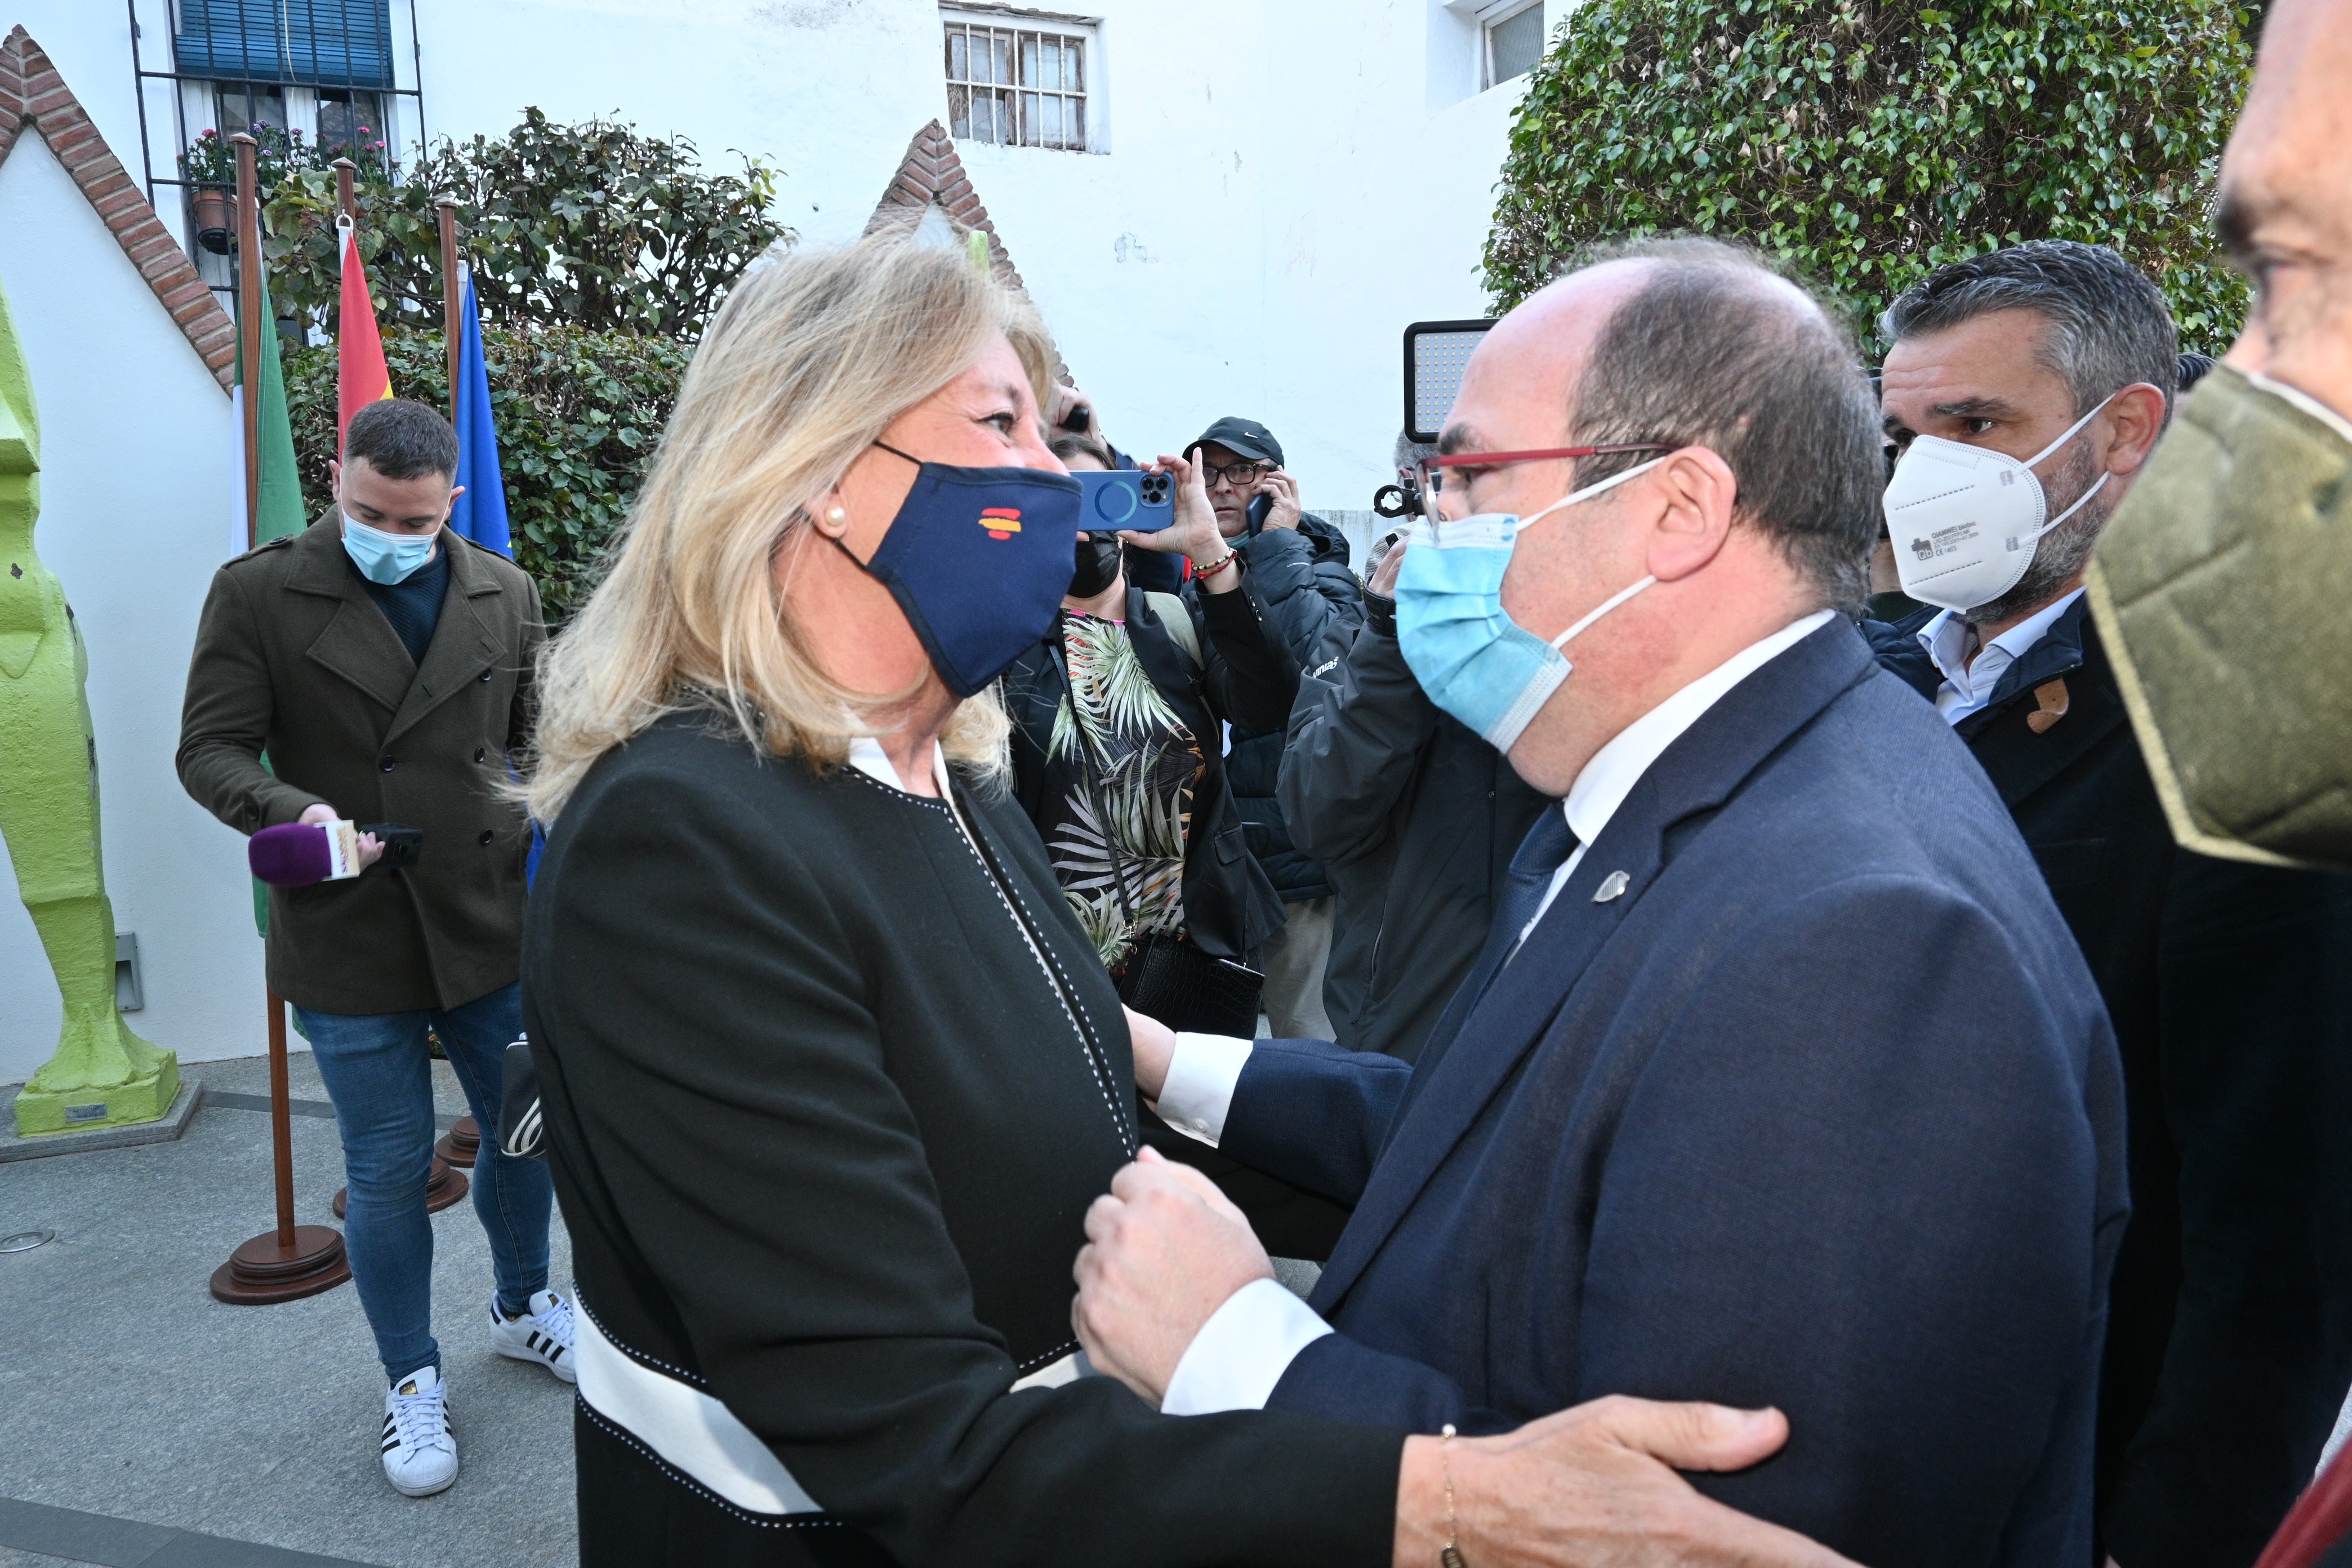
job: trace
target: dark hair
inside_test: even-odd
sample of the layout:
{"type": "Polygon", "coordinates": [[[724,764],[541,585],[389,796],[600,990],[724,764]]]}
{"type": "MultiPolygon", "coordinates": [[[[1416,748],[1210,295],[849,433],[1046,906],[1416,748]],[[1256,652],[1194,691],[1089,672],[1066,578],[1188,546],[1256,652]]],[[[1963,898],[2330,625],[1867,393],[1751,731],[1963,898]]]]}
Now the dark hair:
{"type": "Polygon", "coordinates": [[[1115,468],[1117,464],[1106,444],[1089,436],[1074,432],[1054,434],[1047,443],[1048,448],[1055,456],[1066,461],[1073,457],[1085,456],[1093,458],[1107,469],[1115,468]]]}
{"type": "Polygon", "coordinates": [[[345,432],[342,460],[345,465],[363,458],[385,479],[407,481],[432,471],[455,479],[459,456],[458,441],[449,422],[430,406],[415,399],[383,399],[370,404],[353,415],[345,432]]]}
{"type": "Polygon", "coordinates": [[[2176,391],[2185,395],[2209,374],[2216,363],[2213,357],[2201,353],[2191,352],[2180,353],[2178,362],[2178,378],[2176,391]]]}
{"type": "MultiPolygon", "coordinates": [[[[1851,335],[1801,281],[1785,276],[1751,250],[1717,240],[1688,237],[1645,241],[1584,254],[1578,268],[1620,259],[1645,260],[1649,270],[1605,322],[1574,394],[1574,443],[1649,442],[1708,447],[1723,458],[1736,478],[1738,517],[1766,535],[1831,606],[1856,615],[1868,595],[1868,557],[1878,537],[1885,480],[1877,407],[1851,335]],[[1811,307],[1789,298],[1783,284],[1796,288],[1811,307]]],[[[1646,461],[1656,454],[1637,453],[1583,458],[1574,479],[1580,488],[1646,461]]]]}
{"type": "Polygon", "coordinates": [[[2165,392],[2168,416],[2181,374],[2176,326],[2158,288],[2111,247],[2067,240],[2040,240],[1999,249],[1941,267],[1898,297],[1881,321],[1882,334],[1889,342],[1940,331],[1996,310],[2026,310],[2041,315],[2048,324],[2038,349],[2042,364],[2066,382],[2079,416],[2126,385],[2146,382],[2165,392]]]}

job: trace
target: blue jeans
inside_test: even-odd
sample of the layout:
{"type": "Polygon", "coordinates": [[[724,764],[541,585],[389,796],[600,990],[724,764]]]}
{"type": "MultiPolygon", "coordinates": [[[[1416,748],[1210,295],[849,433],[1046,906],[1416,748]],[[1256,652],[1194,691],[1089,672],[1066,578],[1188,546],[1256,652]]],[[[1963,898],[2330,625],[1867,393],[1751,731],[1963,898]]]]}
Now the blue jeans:
{"type": "Polygon", "coordinates": [[[434,1245],[425,1195],[436,1131],[426,1029],[436,1032],[482,1133],[481,1150],[472,1172],[472,1202],[491,1246],[499,1310],[511,1316],[523,1311],[548,1279],[551,1179],[543,1161],[510,1158],[497,1151],[504,1051],[521,1033],[519,984],[454,1008],[367,1016],[332,1015],[296,1009],[337,1116],[344,1154],[348,1192],[344,1237],[353,1278],[389,1380],[441,1361],[430,1327],[430,1285],[434,1245]]]}

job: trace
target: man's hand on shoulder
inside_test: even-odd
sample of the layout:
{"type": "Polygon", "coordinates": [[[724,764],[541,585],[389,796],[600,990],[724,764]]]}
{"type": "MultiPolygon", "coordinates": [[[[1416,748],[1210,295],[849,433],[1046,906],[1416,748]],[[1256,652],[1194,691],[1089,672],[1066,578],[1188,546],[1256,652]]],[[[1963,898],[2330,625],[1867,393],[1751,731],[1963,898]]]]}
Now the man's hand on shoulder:
{"type": "Polygon", "coordinates": [[[1096,1200],[1085,1219],[1088,1244],[1078,1253],[1073,1272],[1081,1289],[1073,1308],[1073,1325],[1095,1369],[1117,1378],[1150,1403],[1158,1406],[1181,1359],[1203,1323],[1237,1290],[1259,1279],[1274,1278],[1271,1264],[1245,1218],[1203,1174],[1146,1148],[1113,1178],[1110,1193],[1096,1200]]]}
{"type": "Polygon", "coordinates": [[[1586,1568],[1595,1564],[1739,1565],[1743,1568],[1854,1568],[1848,1560],[1799,1534],[1749,1517],[1699,1495],[1677,1471],[1734,1471],[1750,1467],[1780,1449],[1789,1436],[1787,1420],[1778,1410],[1745,1411],[1707,1404],[1665,1404],[1615,1395],[1593,1401],[1494,1436],[1452,1440],[1419,1436],[1406,1439],[1401,1469],[1393,1561],[1398,1568],[1422,1568],[1451,1543],[1480,1568],[1586,1568]]]}
{"type": "MultiPolygon", "coordinates": [[[[376,862],[382,856],[383,847],[374,835],[363,833],[358,837],[360,868],[363,870],[376,862]]],[[[338,815],[331,805],[317,804],[306,808],[298,819],[300,823],[323,825],[339,820],[338,815]]]]}

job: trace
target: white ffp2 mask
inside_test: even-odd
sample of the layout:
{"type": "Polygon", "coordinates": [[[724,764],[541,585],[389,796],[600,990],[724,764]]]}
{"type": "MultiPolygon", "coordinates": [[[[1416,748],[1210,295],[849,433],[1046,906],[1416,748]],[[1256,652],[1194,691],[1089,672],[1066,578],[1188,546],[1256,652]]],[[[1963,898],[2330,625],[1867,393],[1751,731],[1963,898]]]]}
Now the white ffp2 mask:
{"type": "Polygon", "coordinates": [[[2065,510],[2045,521],[2048,500],[2032,467],[2064,447],[2113,399],[2111,395],[2032,458],[2024,459],[1933,436],[1916,436],[1896,465],[1883,500],[1903,591],[1916,600],[1959,612],[1993,603],[2016,584],[2032,561],[2037,542],[2096,495],[2110,477],[2105,474],[2065,510]]]}

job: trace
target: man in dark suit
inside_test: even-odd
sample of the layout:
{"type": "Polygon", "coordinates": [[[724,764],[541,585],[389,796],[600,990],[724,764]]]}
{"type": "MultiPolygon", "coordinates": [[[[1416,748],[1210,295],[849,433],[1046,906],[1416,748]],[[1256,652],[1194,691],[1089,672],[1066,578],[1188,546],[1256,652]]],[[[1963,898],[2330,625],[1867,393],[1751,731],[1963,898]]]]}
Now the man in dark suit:
{"type": "Polygon", "coordinates": [[[2077,437],[2038,466],[2051,517],[2080,508],[2042,537],[2014,586],[1979,605],[1964,595],[1871,632],[1882,664],[1930,700],[1975,756],[2015,819],[2102,990],[2122,1052],[2134,1213],[2116,1263],[2102,1381],[2097,1464],[2098,1521],[2105,1552],[2123,1568],[2245,1568],[2311,1476],[2352,1373],[2352,1273],[2347,1272],[2336,1155],[2347,1118],[2334,1064],[2352,1058],[2352,879],[2206,858],[2176,847],[2083,593],[2084,563],[2166,425],[2177,367],[2174,327],[2160,292],[2112,249],[2040,241],[1940,268],[1898,300],[1887,315],[1885,429],[1906,453],[1923,435],[2024,460],[2088,416],[2077,437]]]}
{"type": "Polygon", "coordinates": [[[1806,295],[1730,247],[1687,240],[1637,251],[1564,278],[1497,324],[1473,358],[1447,426],[1444,522],[1412,545],[1434,604],[1418,608],[1414,558],[1399,584],[1401,640],[1431,697],[1505,750],[1522,777],[1561,802],[1529,830],[1483,956],[1414,1065],[1305,1040],[1220,1041],[1134,1024],[1138,1080],[1165,1115],[1244,1161],[1357,1206],[1308,1303],[1285,1300],[1246,1230],[1173,1166],[1130,1166],[1090,1215],[1077,1322],[1093,1362],[1181,1415],[1262,1405],[1429,1430],[1486,1430],[1599,1394],[1750,1400],[1788,1413],[1788,1448],[1748,1473],[1696,1479],[1706,1493],[1872,1563],[2080,1563],[2087,1559],[2094,1404],[2107,1274],[2125,1215],[2120,1074],[2099,995],[1999,798],[1935,714],[1883,671],[1841,609],[1861,603],[1884,469],[1873,405],[1848,339],[1806,295]],[[1584,623],[1548,696],[1447,638],[1477,617],[1447,529],[1507,548],[1496,613],[1538,647],[1584,623]]]}

